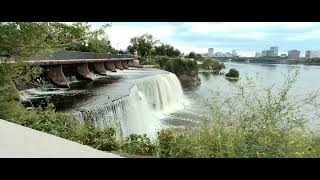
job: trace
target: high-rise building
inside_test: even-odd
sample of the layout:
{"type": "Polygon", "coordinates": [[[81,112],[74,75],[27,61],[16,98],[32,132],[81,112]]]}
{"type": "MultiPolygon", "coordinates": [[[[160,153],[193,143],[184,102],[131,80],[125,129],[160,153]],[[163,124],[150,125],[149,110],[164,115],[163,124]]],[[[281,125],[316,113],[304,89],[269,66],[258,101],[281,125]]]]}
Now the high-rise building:
{"type": "Polygon", "coordinates": [[[214,49],[213,48],[209,48],[208,51],[208,55],[209,57],[213,57],[214,55],[214,49]]]}
{"type": "Polygon", "coordinates": [[[270,56],[274,56],[272,57],[277,56],[278,56],[278,52],[279,48],[274,46],[275,47],[270,47],[270,56]]]}
{"type": "Polygon", "coordinates": [[[215,55],[215,57],[225,57],[225,54],[221,52],[216,52],[215,55]]]}
{"type": "Polygon", "coordinates": [[[237,54],[236,50],[232,50],[232,56],[235,57],[237,56],[237,54]]]}
{"type": "Polygon", "coordinates": [[[320,51],[318,51],[312,50],[314,51],[310,51],[310,58],[315,58],[320,57],[320,51]]]}
{"type": "Polygon", "coordinates": [[[264,57],[270,57],[272,54],[273,53],[269,50],[263,50],[261,56],[264,57]]]}
{"type": "Polygon", "coordinates": [[[305,54],[305,58],[308,59],[310,58],[310,55],[311,51],[309,50],[307,50],[305,54]]]}
{"type": "Polygon", "coordinates": [[[290,50],[292,51],[288,51],[288,59],[291,60],[298,60],[300,56],[300,51],[298,50],[290,50]]]}
{"type": "Polygon", "coordinates": [[[230,52],[226,52],[225,55],[225,57],[232,57],[233,56],[230,52]]]}
{"type": "Polygon", "coordinates": [[[256,52],[255,57],[261,57],[263,55],[259,52],[256,52]]]}

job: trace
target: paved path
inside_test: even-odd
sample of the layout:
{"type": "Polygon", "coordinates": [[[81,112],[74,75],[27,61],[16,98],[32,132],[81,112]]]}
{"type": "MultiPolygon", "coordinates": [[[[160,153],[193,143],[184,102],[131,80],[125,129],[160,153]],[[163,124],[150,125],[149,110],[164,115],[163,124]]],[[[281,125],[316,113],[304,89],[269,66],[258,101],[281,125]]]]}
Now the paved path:
{"type": "Polygon", "coordinates": [[[78,143],[45,133],[35,130],[0,119],[0,158],[121,158],[121,156],[97,150],[88,146],[82,145],[78,143]]]}

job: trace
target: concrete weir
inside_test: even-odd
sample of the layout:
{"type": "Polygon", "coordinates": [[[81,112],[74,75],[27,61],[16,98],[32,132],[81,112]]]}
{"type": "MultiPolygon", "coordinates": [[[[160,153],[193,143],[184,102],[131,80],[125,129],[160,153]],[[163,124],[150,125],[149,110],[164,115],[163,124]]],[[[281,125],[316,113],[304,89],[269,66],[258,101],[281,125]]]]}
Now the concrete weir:
{"type": "Polygon", "coordinates": [[[106,75],[106,70],[104,66],[104,63],[102,62],[100,63],[93,63],[94,68],[95,72],[101,75],[106,75]]]}
{"type": "Polygon", "coordinates": [[[113,72],[116,72],[116,70],[115,66],[114,61],[107,61],[106,64],[107,69],[113,72]]]}
{"type": "Polygon", "coordinates": [[[53,81],[53,83],[54,83],[59,86],[66,87],[70,87],[68,81],[66,79],[62,69],[62,65],[56,65],[54,66],[50,66],[48,71],[48,75],[49,79],[53,81]]]}
{"type": "Polygon", "coordinates": [[[115,67],[118,69],[123,70],[124,69],[122,65],[121,61],[115,61],[115,67]]]}
{"type": "Polygon", "coordinates": [[[121,63],[124,69],[128,69],[128,66],[127,61],[121,61],[121,63]]]}
{"type": "Polygon", "coordinates": [[[133,61],[134,60],[128,60],[127,65],[128,63],[128,67],[133,67],[134,66],[133,61]]]}
{"type": "Polygon", "coordinates": [[[77,65],[77,70],[78,74],[80,74],[83,78],[91,80],[93,80],[92,75],[91,77],[90,71],[88,67],[88,64],[86,63],[82,64],[77,65]]]}

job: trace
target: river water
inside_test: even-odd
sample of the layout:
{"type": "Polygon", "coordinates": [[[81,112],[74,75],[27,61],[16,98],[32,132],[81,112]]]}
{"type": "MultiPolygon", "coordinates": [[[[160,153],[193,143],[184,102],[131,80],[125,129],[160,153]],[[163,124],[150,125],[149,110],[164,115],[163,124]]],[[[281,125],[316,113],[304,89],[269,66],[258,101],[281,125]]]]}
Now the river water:
{"type": "Polygon", "coordinates": [[[284,82],[289,72],[293,70],[299,70],[299,75],[290,95],[303,95],[311,92],[320,89],[320,66],[265,64],[245,64],[225,62],[227,72],[231,67],[239,70],[241,79],[236,82],[231,82],[225,79],[223,75],[219,75],[207,72],[199,72],[199,76],[201,80],[201,85],[195,88],[182,88],[178,78],[173,74],[162,70],[149,68],[145,69],[134,68],[127,70],[119,71],[115,73],[108,72],[108,78],[101,76],[99,80],[92,82],[80,83],[75,80],[70,89],[56,88],[54,87],[33,89],[22,92],[26,100],[37,99],[43,99],[44,96],[51,101],[55,103],[58,110],[73,114],[76,120],[80,121],[84,120],[93,122],[96,126],[101,127],[110,126],[115,128],[120,136],[125,137],[132,133],[145,134],[152,138],[155,136],[158,129],[168,127],[182,127],[188,124],[196,123],[203,120],[207,113],[203,101],[211,96],[211,91],[219,89],[223,95],[230,94],[236,84],[246,83],[248,77],[257,78],[256,82],[260,87],[279,86],[284,82]]]}

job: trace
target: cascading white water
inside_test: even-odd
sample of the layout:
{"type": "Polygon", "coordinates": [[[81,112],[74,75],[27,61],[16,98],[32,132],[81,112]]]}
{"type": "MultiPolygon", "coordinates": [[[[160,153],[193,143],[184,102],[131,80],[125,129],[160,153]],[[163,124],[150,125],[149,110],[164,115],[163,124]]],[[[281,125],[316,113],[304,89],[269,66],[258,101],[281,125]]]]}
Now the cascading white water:
{"type": "Polygon", "coordinates": [[[135,80],[130,82],[133,84],[128,95],[103,105],[85,110],[77,112],[73,115],[78,122],[84,120],[93,122],[96,127],[111,127],[115,128],[119,135],[124,138],[131,134],[147,134],[151,139],[155,136],[158,129],[161,128],[161,124],[160,119],[164,117],[165,115],[183,108],[185,103],[187,102],[184,96],[181,85],[176,75],[169,73],[165,74],[160,74],[135,80]]]}

